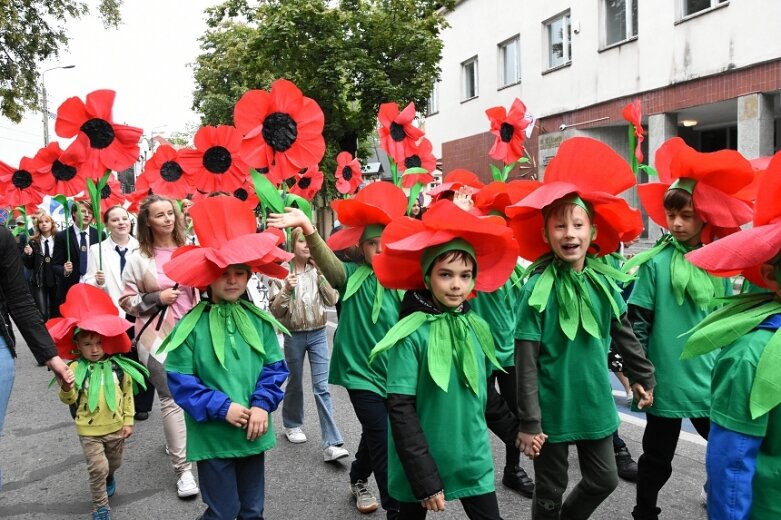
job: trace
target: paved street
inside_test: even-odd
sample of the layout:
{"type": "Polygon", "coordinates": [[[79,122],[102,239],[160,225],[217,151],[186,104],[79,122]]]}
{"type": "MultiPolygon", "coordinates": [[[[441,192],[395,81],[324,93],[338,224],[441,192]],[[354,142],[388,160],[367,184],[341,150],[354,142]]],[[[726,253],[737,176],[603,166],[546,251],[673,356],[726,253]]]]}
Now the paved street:
{"type": "MultiPolygon", "coordinates": [[[[50,376],[46,369],[37,367],[28,349],[20,344],[16,378],[0,449],[0,463],[3,472],[4,486],[0,496],[0,517],[18,520],[87,518],[90,507],[89,490],[84,460],[67,407],[59,402],[55,388],[47,388],[50,376]]],[[[278,411],[273,417],[279,446],[269,452],[266,464],[266,518],[314,520],[349,519],[379,519],[385,516],[380,512],[363,516],[355,510],[348,487],[348,463],[324,464],[319,443],[319,430],[312,393],[304,400],[307,414],[304,429],[310,440],[305,444],[291,445],[281,433],[281,417],[278,411]]],[[[126,447],[123,467],[117,472],[118,491],[111,501],[114,519],[193,519],[203,510],[201,500],[182,501],[176,497],[174,476],[166,457],[159,410],[156,406],[149,420],[137,423],[134,435],[126,447]]],[[[663,518],[697,520],[707,518],[698,498],[704,478],[704,446],[687,434],[679,444],[672,478],[660,496],[663,518]]],[[[331,388],[338,421],[351,454],[357,447],[360,429],[345,392],[340,386],[331,388]]],[[[628,518],[634,499],[634,486],[622,481],[617,489],[597,511],[593,518],[608,520],[628,518]]],[[[502,487],[500,473],[496,480],[501,512],[506,520],[530,518],[530,501],[502,487]]],[[[624,416],[620,431],[635,457],[639,455],[643,416],[624,416]]],[[[449,502],[447,512],[429,517],[444,520],[465,517],[458,502],[449,502]]],[[[494,442],[495,463],[500,472],[504,461],[503,448],[494,442]]],[[[579,478],[573,449],[571,460],[570,480],[579,478]]],[[[531,473],[531,464],[527,461],[522,464],[531,473]]]]}

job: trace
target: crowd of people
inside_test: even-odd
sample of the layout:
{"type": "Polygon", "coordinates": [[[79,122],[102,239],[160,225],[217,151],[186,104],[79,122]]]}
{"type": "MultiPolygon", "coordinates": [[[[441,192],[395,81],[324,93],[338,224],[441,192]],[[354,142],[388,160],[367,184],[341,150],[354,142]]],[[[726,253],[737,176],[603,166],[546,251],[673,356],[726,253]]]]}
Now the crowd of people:
{"type": "MultiPolygon", "coordinates": [[[[364,514],[383,508],[388,519],[420,519],[458,499],[470,519],[500,519],[489,430],[504,443],[503,485],[532,500],[532,519],[587,519],[616,488],[619,476],[636,482],[635,520],[659,519],[658,495],[669,479],[683,419],[690,419],[699,434],[709,442],[703,493],[710,518],[778,518],[781,421],[777,358],[781,284],[778,198],[781,194],[781,154],[768,167],[754,210],[734,193],[752,181],[753,169],[737,152],[698,153],[676,139],[662,145],[660,185],[640,191],[648,215],[669,231],[654,247],[625,262],[617,253],[626,237],[637,237],[640,214],[617,195],[637,182],[629,165],[603,143],[583,138],[563,142],[543,182],[488,187],[461,171],[444,179],[428,208],[389,182],[370,183],[353,198],[335,201],[332,206],[343,226],[324,241],[305,212],[294,207],[267,216],[265,229],[247,206],[229,195],[183,203],[158,195],[147,196],[135,217],[120,205],[105,210],[106,236],[98,236],[89,204],[73,204],[70,226],[58,232],[50,215],[35,214],[30,239],[16,241],[8,229],[0,228],[0,305],[16,324],[39,364],[49,366],[58,380],[61,401],[70,405],[87,464],[94,519],[111,519],[110,497],[116,492],[125,440],[132,435],[134,420],[146,420],[158,395],[166,449],[180,499],[200,494],[207,508],[200,519],[263,518],[265,452],[275,445],[272,414],[280,405],[282,432],[289,443],[304,443],[303,370],[308,355],[324,462],[351,457],[335,418],[329,383],[345,387],[362,432],[348,474],[357,509],[364,514]],[[637,465],[618,435],[618,419],[609,370],[621,373],[635,410],[645,412],[647,422],[637,465]],[[751,294],[712,313],[720,298],[730,294],[735,273],[756,284],[751,294]],[[582,478],[567,495],[569,447],[576,447],[582,478]],[[763,246],[735,253],[757,236],[738,228],[753,218],[755,229],[767,227],[763,246]],[[338,322],[329,356],[326,308],[339,304],[338,322]],[[251,289],[263,283],[268,300],[251,289]],[[719,329],[720,319],[742,324],[719,329]],[[723,182],[724,174],[747,183],[723,182]],[[369,486],[373,474],[380,501],[369,486]]],[[[14,339],[9,322],[0,319],[0,432],[14,377],[14,339]]]]}

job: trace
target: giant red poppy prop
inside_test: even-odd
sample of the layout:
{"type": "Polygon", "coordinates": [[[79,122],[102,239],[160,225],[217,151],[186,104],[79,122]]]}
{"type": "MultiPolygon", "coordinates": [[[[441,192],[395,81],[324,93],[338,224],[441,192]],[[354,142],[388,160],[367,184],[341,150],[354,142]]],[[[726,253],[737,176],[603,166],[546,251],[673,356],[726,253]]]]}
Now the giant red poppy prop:
{"type": "Polygon", "coordinates": [[[550,248],[543,239],[544,219],[542,209],[569,195],[577,195],[593,208],[592,224],[598,233],[592,243],[592,253],[602,256],[618,250],[621,242],[628,242],[639,236],[643,229],[641,214],[638,210],[631,208],[626,201],[618,195],[635,184],[635,177],[629,164],[608,146],[591,138],[575,137],[564,141],[546,169],[542,185],[518,202],[506,207],[505,211],[510,220],[508,224],[513,230],[519,243],[521,257],[532,261],[549,252],[550,248]]]}
{"type": "Polygon", "coordinates": [[[428,195],[432,197],[434,201],[438,200],[448,192],[454,192],[465,186],[473,188],[473,194],[483,188],[484,185],[476,174],[466,169],[454,169],[445,175],[442,183],[438,186],[428,191],[428,195]]]}
{"type": "Polygon", "coordinates": [[[724,150],[708,153],[699,152],[688,146],[682,139],[675,137],[665,142],[657,151],[655,165],[661,182],[638,185],[638,195],[649,217],[663,228],[667,227],[666,214],[663,204],[665,194],[677,179],[688,179],[695,184],[692,190],[692,199],[695,211],[700,219],[706,223],[701,235],[703,243],[708,243],[717,237],[724,237],[739,230],[740,226],[749,222],[752,217],[752,209],[750,201],[739,198],[736,194],[752,183],[754,174],[751,163],[735,150],[724,150]]]}
{"type": "Polygon", "coordinates": [[[360,162],[357,158],[353,158],[349,152],[344,151],[337,154],[337,166],[335,174],[336,180],[336,190],[343,194],[353,194],[358,188],[362,181],[362,174],[360,162]]]}
{"type": "Polygon", "coordinates": [[[122,187],[114,175],[112,174],[103,188],[100,193],[100,204],[101,216],[110,208],[116,206],[124,206],[126,200],[122,191],[122,187]]]}
{"type": "Polygon", "coordinates": [[[180,164],[178,152],[171,145],[161,145],[154,154],[146,163],[142,175],[154,193],[174,199],[182,199],[194,190],[187,180],[184,170],[180,164]]]}
{"type": "Polygon", "coordinates": [[[245,204],[250,209],[254,211],[259,204],[259,199],[254,188],[251,178],[248,177],[244,184],[231,192],[231,195],[245,204]]]}
{"type": "Polygon", "coordinates": [[[184,149],[179,152],[179,165],[184,169],[187,180],[191,185],[204,192],[211,192],[220,191],[231,192],[241,186],[249,175],[249,167],[240,153],[240,149],[242,138],[240,133],[236,128],[226,125],[201,127],[194,136],[194,142],[196,149],[184,149]]]}
{"type": "Polygon", "coordinates": [[[0,196],[4,204],[10,206],[24,206],[29,210],[33,210],[43,199],[44,194],[42,190],[45,177],[36,171],[35,164],[32,158],[23,157],[17,169],[0,161],[0,196]]]}
{"type": "Polygon", "coordinates": [[[341,230],[331,235],[325,243],[334,251],[342,250],[352,246],[358,244],[367,226],[374,225],[387,225],[392,220],[405,214],[408,203],[406,196],[401,189],[389,182],[382,181],[372,183],[360,190],[354,198],[332,201],[331,206],[342,226],[341,230]]]}
{"type": "Polygon", "coordinates": [[[622,114],[623,118],[633,126],[634,145],[634,155],[637,163],[642,163],[643,159],[642,149],[641,145],[644,140],[644,133],[642,125],[642,117],[641,104],[640,100],[636,100],[624,107],[622,114]]]}
{"type": "Polygon", "coordinates": [[[33,159],[35,169],[44,176],[41,180],[42,190],[48,194],[60,194],[70,197],[77,195],[81,192],[86,190],[86,176],[82,164],[84,157],[78,157],[79,152],[83,155],[84,149],[73,150],[69,148],[67,152],[62,150],[59,143],[55,141],[38,151],[33,159]]]}
{"type": "Polygon", "coordinates": [[[219,278],[229,265],[243,264],[248,266],[254,271],[279,279],[285,278],[289,272],[279,264],[290,260],[294,256],[277,247],[285,240],[281,233],[264,232],[256,233],[257,225],[255,215],[247,205],[235,197],[209,197],[196,203],[189,209],[194,230],[199,242],[199,246],[191,245],[178,248],[163,268],[166,275],[173,280],[181,284],[203,289],[219,278]]]}
{"type": "Polygon", "coordinates": [[[414,154],[417,142],[425,133],[412,124],[415,117],[415,106],[411,101],[404,110],[400,112],[397,103],[385,103],[380,106],[378,117],[380,123],[379,134],[381,148],[399,165],[404,164],[405,158],[414,154]]]}
{"type": "Polygon", "coordinates": [[[270,92],[259,90],[251,90],[245,93],[236,104],[234,110],[234,124],[244,136],[241,149],[246,161],[254,166],[268,167],[276,178],[287,179],[293,177],[302,169],[319,163],[325,152],[325,143],[322,133],[324,125],[324,116],[321,108],[313,99],[303,96],[302,92],[291,81],[280,79],[272,83],[270,92]]]}
{"type": "Polygon", "coordinates": [[[382,252],[374,258],[372,264],[379,281],[385,288],[410,290],[426,288],[420,259],[427,248],[450,242],[458,238],[465,240],[474,248],[477,265],[477,273],[474,290],[491,292],[502,286],[508,279],[516,264],[518,253],[518,246],[503,219],[495,216],[479,217],[463,211],[450,201],[442,200],[431,205],[420,220],[404,217],[394,219],[385,229],[382,235],[382,252]]]}
{"type": "Polygon", "coordinates": [[[405,171],[411,168],[424,168],[428,173],[406,174],[402,176],[402,186],[406,188],[411,188],[417,183],[428,184],[434,181],[434,176],[430,173],[436,169],[436,159],[433,154],[433,147],[430,141],[424,137],[420,141],[413,150],[413,153],[405,158],[403,163],[405,171]]]}
{"type": "Polygon", "coordinates": [[[82,167],[86,176],[97,180],[108,170],[122,171],[132,166],[139,158],[139,142],[143,132],[140,128],[114,123],[112,117],[112,111],[115,94],[113,90],[98,90],[86,95],[86,104],[78,97],[70,97],[58,108],[55,130],[60,137],[66,138],[77,137],[67,150],[76,156],[84,157],[82,167]]]}
{"type": "Polygon", "coordinates": [[[78,358],[79,354],[74,349],[73,337],[76,328],[97,333],[102,336],[102,349],[107,355],[111,355],[129,352],[131,344],[126,332],[132,325],[129,321],[119,316],[119,311],[107,293],[93,286],[83,283],[78,283],[68,290],[65,301],[60,307],[61,317],[53,318],[47,321],[46,326],[55,343],[60,357],[70,360],[78,358]]]}
{"type": "Polygon", "coordinates": [[[491,158],[502,161],[506,164],[512,164],[519,160],[524,154],[523,145],[525,137],[525,130],[531,122],[525,118],[526,112],[526,107],[520,99],[516,98],[512,104],[508,113],[503,106],[494,107],[485,111],[491,123],[491,133],[497,137],[489,153],[491,158]]]}
{"type": "Polygon", "coordinates": [[[774,259],[781,251],[781,180],[781,151],[772,158],[758,189],[752,228],[740,231],[688,253],[686,257],[691,263],[717,276],[731,276],[742,274],[754,284],[769,288],[760,275],[760,267],[774,259]]]}
{"type": "Polygon", "coordinates": [[[324,181],[324,175],[317,166],[312,166],[299,173],[295,178],[295,183],[290,188],[290,193],[297,195],[310,202],[320,189],[324,181]]]}

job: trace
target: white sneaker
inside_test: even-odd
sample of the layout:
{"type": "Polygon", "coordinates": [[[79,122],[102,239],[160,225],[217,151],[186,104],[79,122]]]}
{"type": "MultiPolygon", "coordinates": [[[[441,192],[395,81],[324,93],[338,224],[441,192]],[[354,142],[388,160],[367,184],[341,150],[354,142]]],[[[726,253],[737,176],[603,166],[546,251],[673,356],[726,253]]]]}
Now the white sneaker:
{"type": "Polygon", "coordinates": [[[289,442],[294,443],[303,443],[307,441],[307,438],[300,427],[295,427],[293,428],[285,428],[285,434],[289,442]]]}
{"type": "Polygon", "coordinates": [[[186,498],[199,494],[199,488],[192,473],[189,471],[184,471],[177,482],[177,493],[180,498],[186,498]]]}
{"type": "Polygon", "coordinates": [[[339,459],[344,458],[349,456],[349,452],[344,448],[340,446],[333,445],[328,447],[324,451],[324,461],[327,462],[335,461],[339,459]]]}

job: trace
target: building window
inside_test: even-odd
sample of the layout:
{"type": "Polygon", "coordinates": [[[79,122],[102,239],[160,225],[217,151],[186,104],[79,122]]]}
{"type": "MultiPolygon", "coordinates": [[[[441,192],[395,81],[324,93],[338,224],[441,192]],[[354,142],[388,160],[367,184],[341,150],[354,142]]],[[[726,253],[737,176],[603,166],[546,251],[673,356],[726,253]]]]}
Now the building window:
{"type": "Polygon", "coordinates": [[[499,44],[498,49],[499,54],[500,70],[499,84],[500,88],[515,84],[520,81],[520,40],[518,34],[512,38],[504,42],[499,44]]]}
{"type": "Polygon", "coordinates": [[[637,36],[638,32],[638,24],[637,20],[638,10],[638,0],[602,0],[602,4],[604,25],[604,46],[610,46],[637,36]]]}
{"type": "Polygon", "coordinates": [[[439,112],[439,106],[440,102],[439,89],[440,83],[439,81],[435,81],[429,98],[427,114],[431,115],[435,114],[439,112]]]}
{"type": "Polygon", "coordinates": [[[462,101],[469,100],[478,96],[478,60],[476,56],[462,63],[462,101]]]}
{"type": "Polygon", "coordinates": [[[729,0],[680,0],[682,8],[681,11],[682,18],[683,18],[717,7],[721,4],[726,4],[729,0]]]}
{"type": "Polygon", "coordinates": [[[545,30],[544,33],[547,38],[548,64],[548,68],[553,68],[571,63],[571,34],[570,13],[566,12],[544,23],[545,30]]]}

